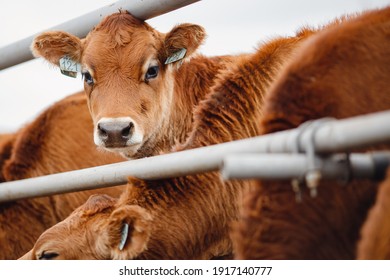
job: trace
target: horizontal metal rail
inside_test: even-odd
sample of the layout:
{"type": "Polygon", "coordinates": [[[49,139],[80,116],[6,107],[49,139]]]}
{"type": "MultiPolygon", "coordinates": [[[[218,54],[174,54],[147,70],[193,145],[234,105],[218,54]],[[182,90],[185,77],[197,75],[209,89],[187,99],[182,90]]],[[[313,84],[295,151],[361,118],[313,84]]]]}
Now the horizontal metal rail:
{"type": "MultiPolygon", "coordinates": [[[[46,30],[59,30],[68,32],[81,38],[85,37],[92,28],[97,24],[106,16],[119,11],[120,10],[127,10],[139,19],[146,20],[163,14],[199,1],[201,0],[121,0],[112,4],[66,22],[48,29],[46,30]]],[[[36,34],[1,48],[0,51],[0,70],[25,62],[34,58],[30,50],[30,45],[37,34],[36,34]]]]}
{"type": "Polygon", "coordinates": [[[377,113],[335,121],[323,122],[317,127],[308,125],[305,130],[299,128],[261,136],[184,151],[119,163],[40,177],[4,183],[0,183],[0,202],[78,191],[126,184],[128,176],[132,176],[149,180],[169,178],[219,170],[226,155],[249,153],[295,153],[298,145],[302,152],[306,152],[307,143],[313,142],[316,152],[323,153],[342,152],[371,145],[389,143],[390,139],[390,129],[386,129],[390,122],[390,111],[377,113]]]}
{"type": "MultiPolygon", "coordinates": [[[[268,155],[260,154],[251,154],[249,155],[235,155],[227,156],[223,161],[221,169],[222,177],[227,180],[232,179],[252,179],[275,180],[280,180],[303,179],[308,171],[308,159],[306,155],[300,154],[272,154],[268,155]]],[[[320,157],[316,158],[322,178],[328,180],[341,179],[345,180],[360,179],[382,180],[385,176],[390,162],[390,152],[376,152],[378,153],[356,154],[350,154],[347,158],[345,154],[338,154],[325,157],[320,157]]]]}

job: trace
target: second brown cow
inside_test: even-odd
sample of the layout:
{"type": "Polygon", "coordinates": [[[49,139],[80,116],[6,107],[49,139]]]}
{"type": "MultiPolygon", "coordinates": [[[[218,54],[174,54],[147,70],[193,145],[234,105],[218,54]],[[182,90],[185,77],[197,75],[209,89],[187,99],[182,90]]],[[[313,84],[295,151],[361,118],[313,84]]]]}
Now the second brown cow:
{"type": "MultiPolygon", "coordinates": [[[[340,24],[325,30],[308,39],[290,64],[285,68],[267,96],[260,128],[264,134],[294,128],[306,121],[325,117],[344,118],[390,109],[390,33],[390,7],[367,12],[357,17],[347,18],[340,24]]],[[[357,244],[360,238],[360,230],[368,212],[375,200],[377,183],[368,181],[353,181],[342,187],[336,182],[321,182],[318,188],[318,195],[315,199],[310,197],[306,189],[303,194],[303,203],[297,203],[289,182],[260,182],[257,188],[246,196],[242,220],[235,230],[236,257],[242,259],[356,259],[357,244]]],[[[388,145],[376,148],[390,148],[388,145]]]]}

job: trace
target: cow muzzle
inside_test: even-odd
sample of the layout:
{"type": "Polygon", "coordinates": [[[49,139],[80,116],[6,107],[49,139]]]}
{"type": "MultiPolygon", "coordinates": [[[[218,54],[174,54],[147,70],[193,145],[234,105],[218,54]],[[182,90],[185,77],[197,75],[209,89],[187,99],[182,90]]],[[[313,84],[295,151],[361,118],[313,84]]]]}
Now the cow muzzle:
{"type": "Polygon", "coordinates": [[[95,129],[95,134],[94,136],[95,144],[101,147],[105,148],[109,150],[124,149],[137,146],[141,144],[143,136],[138,130],[135,122],[131,118],[127,117],[120,118],[103,118],[99,120],[95,129]]]}

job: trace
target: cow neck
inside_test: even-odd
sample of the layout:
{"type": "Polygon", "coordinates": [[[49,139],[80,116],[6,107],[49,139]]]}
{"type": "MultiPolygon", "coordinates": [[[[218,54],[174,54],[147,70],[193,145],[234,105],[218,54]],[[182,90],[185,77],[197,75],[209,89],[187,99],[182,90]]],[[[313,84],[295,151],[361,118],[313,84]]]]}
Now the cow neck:
{"type": "Polygon", "coordinates": [[[221,70],[226,68],[228,59],[230,62],[230,57],[207,57],[199,55],[187,62],[186,62],[176,71],[175,76],[174,93],[171,112],[171,118],[169,126],[169,131],[170,147],[178,143],[183,143],[192,129],[193,117],[193,111],[205,97],[209,93],[210,89],[214,84],[217,76],[221,70]]]}
{"type": "Polygon", "coordinates": [[[292,55],[304,37],[300,38],[284,38],[276,39],[265,45],[259,48],[257,52],[249,56],[243,56],[234,67],[232,67],[219,77],[213,89],[205,102],[202,102],[194,117],[194,128],[188,138],[182,149],[191,149],[255,136],[259,135],[258,123],[261,118],[263,109],[263,102],[269,87],[276,77],[279,72],[292,55]]]}

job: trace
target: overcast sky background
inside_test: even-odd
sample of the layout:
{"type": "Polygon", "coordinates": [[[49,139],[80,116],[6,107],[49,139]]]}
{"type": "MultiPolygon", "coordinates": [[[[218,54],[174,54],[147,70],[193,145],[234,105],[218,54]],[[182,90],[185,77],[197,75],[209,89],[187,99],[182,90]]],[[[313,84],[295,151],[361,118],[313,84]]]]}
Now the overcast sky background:
{"type": "MultiPolygon", "coordinates": [[[[292,35],[300,27],[304,25],[318,26],[346,13],[352,13],[374,8],[383,7],[390,4],[390,0],[270,0],[266,1],[256,0],[204,0],[148,21],[152,26],[162,32],[167,32],[177,23],[189,22],[202,25],[209,34],[205,44],[201,47],[200,52],[207,55],[218,55],[253,51],[256,46],[263,41],[278,35],[292,35]]],[[[74,79],[61,75],[58,69],[50,66],[42,60],[37,59],[5,70],[0,71],[0,133],[14,131],[31,120],[52,103],[83,88],[81,78],[74,79]]],[[[42,0],[21,0],[2,2],[0,12],[0,52],[1,47],[104,6],[111,4],[115,0],[68,0],[64,1],[42,0]]]]}

